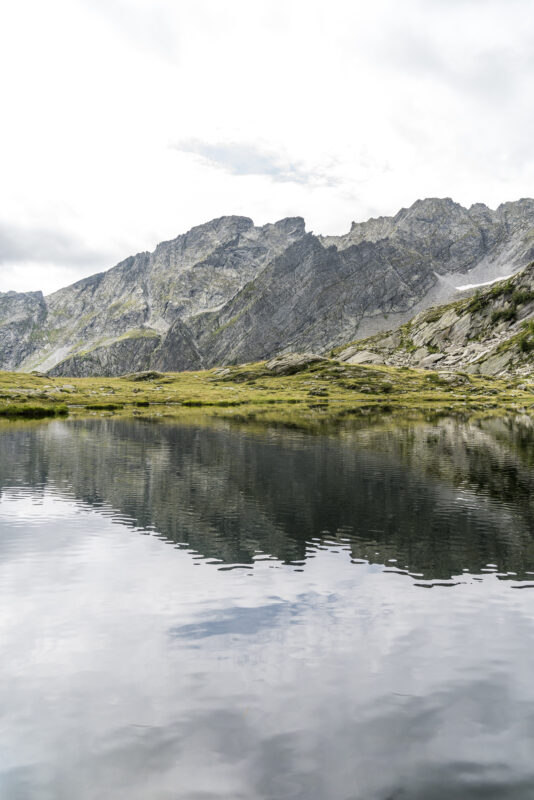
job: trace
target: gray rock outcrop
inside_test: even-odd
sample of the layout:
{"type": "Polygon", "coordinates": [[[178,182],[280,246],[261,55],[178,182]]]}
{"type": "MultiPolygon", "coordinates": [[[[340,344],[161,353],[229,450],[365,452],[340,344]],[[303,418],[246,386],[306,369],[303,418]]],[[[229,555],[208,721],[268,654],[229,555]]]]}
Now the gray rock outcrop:
{"type": "Polygon", "coordinates": [[[410,321],[396,329],[355,342],[341,349],[337,354],[338,359],[354,364],[369,363],[432,369],[444,374],[460,370],[470,373],[496,376],[531,375],[534,370],[534,261],[526,268],[507,280],[496,282],[472,295],[452,303],[421,312],[410,321]]]}
{"type": "Polygon", "coordinates": [[[290,354],[278,356],[266,362],[265,366],[268,371],[275,375],[286,375],[295,374],[308,368],[310,366],[325,361],[325,359],[319,355],[311,353],[288,353],[290,354]]]}

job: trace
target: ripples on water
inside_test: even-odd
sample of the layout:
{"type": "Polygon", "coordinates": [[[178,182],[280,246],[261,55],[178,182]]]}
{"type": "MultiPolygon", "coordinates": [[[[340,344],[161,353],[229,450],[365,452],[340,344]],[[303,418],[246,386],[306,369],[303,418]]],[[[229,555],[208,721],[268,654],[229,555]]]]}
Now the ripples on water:
{"type": "Polygon", "coordinates": [[[344,429],[333,437],[105,420],[3,426],[0,433],[0,798],[8,800],[108,800],[230,799],[385,800],[460,798],[534,798],[534,687],[531,680],[534,637],[533,436],[528,419],[468,425],[451,421],[344,429]]]}

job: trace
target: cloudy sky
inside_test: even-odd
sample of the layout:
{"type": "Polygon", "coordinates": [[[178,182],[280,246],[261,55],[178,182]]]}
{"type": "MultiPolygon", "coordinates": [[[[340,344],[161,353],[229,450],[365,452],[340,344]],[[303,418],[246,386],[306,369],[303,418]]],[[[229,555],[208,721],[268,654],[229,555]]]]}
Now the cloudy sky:
{"type": "Polygon", "coordinates": [[[504,201],[534,195],[534,0],[245,0],[20,0],[0,5],[1,124],[0,129],[0,290],[53,290],[187,230],[191,226],[224,214],[244,214],[260,224],[289,215],[304,215],[308,229],[319,233],[344,233],[352,221],[394,212],[423,196],[450,196],[464,204],[482,201],[493,207],[504,201]]]}

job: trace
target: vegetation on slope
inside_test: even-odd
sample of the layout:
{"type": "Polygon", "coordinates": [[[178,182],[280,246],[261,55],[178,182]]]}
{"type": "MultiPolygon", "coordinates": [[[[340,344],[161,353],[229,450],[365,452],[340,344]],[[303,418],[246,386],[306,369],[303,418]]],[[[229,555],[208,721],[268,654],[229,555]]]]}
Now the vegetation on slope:
{"type": "Polygon", "coordinates": [[[534,320],[534,261],[521,272],[476,292],[473,296],[421,312],[410,321],[395,330],[382,333],[337,348],[331,355],[357,363],[365,362],[386,363],[395,366],[425,367],[491,375],[530,375],[534,369],[530,355],[534,320]]]}
{"type": "Polygon", "coordinates": [[[482,415],[504,411],[534,411],[534,384],[464,374],[442,373],[404,368],[351,365],[331,359],[320,359],[303,365],[293,374],[274,374],[264,362],[198,372],[166,373],[150,373],[119,378],[91,378],[69,379],[18,373],[0,373],[0,415],[30,417],[48,414],[93,415],[125,414],[144,417],[179,416],[187,418],[197,414],[235,419],[312,427],[355,415],[384,411],[424,411],[438,414],[459,413],[466,415],[482,415]]]}

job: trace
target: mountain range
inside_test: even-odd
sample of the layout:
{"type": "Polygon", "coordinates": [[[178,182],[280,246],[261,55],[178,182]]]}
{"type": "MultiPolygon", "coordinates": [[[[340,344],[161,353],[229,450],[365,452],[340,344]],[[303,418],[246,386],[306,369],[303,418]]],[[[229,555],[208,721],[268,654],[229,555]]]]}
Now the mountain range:
{"type": "MultiPolygon", "coordinates": [[[[398,326],[428,308],[473,292],[479,284],[517,273],[534,259],[534,199],[501,204],[495,211],[480,203],[466,209],[449,198],[420,200],[392,217],[381,217],[354,224],[345,236],[323,236],[306,231],[303,218],[295,217],[258,227],[247,217],[234,216],[218,218],[157,246],[155,250],[131,256],[105,272],[91,276],[45,297],[41,292],[0,293],[0,370],[42,371],[64,376],[115,375],[148,368],[169,371],[205,368],[268,358],[280,352],[310,350],[325,354],[347,342],[398,326]]],[[[433,344],[422,358],[436,354],[433,344]]],[[[373,356],[385,359],[384,351],[373,356]]]]}

